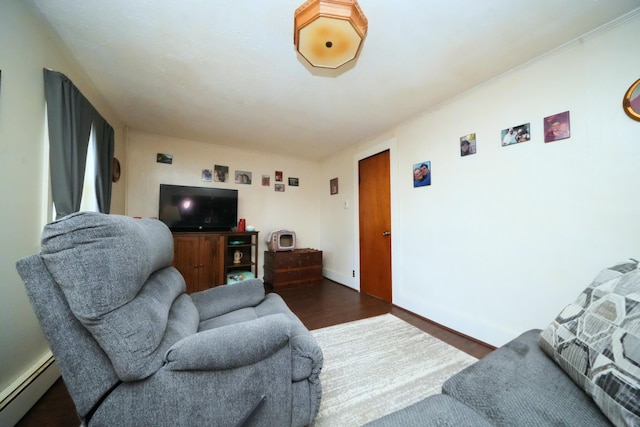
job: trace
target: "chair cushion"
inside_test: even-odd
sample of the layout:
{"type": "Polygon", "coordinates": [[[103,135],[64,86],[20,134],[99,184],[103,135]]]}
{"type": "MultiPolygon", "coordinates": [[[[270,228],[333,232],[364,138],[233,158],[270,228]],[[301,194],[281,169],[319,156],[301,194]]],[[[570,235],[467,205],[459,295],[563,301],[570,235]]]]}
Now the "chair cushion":
{"type": "Polygon", "coordinates": [[[254,307],[246,307],[205,320],[200,323],[198,331],[204,331],[221,327],[253,320],[258,318],[254,307]]]}
{"type": "Polygon", "coordinates": [[[203,321],[247,307],[256,307],[265,297],[264,285],[260,279],[252,279],[238,283],[233,286],[218,286],[205,290],[191,294],[191,297],[200,315],[201,322],[203,321]]]}
{"type": "Polygon", "coordinates": [[[150,219],[135,219],[123,216],[83,212],[70,215],[45,226],[42,237],[41,254],[47,267],[56,281],[61,287],[74,314],[82,319],[92,319],[120,307],[133,299],[153,272],[171,265],[173,256],[173,242],[171,233],[161,221],[150,219]]]}
{"type": "Polygon", "coordinates": [[[568,305],[541,334],[540,345],[577,384],[590,395],[610,421],[617,426],[640,425],[640,271],[637,260],[629,260],[603,270],[572,304],[568,305]]]}
{"type": "Polygon", "coordinates": [[[135,219],[123,216],[92,213],[80,213],[70,215],[45,227],[42,244],[42,259],[64,294],[74,315],[91,333],[110,359],[118,376],[124,381],[143,379],[155,372],[162,366],[164,352],[178,340],[197,331],[199,315],[190,298],[185,293],[185,283],[180,273],[171,266],[173,255],[173,240],[169,229],[160,221],[153,219],[135,219]]]}

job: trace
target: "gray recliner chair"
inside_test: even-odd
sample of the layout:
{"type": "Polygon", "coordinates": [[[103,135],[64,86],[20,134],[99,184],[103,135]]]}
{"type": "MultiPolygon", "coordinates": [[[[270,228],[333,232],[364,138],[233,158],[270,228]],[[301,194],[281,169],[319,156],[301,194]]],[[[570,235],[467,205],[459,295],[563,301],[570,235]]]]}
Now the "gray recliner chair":
{"type": "Polygon", "coordinates": [[[141,426],[234,426],[238,425],[273,426],[302,426],[312,423],[317,414],[321,397],[320,371],[323,361],[321,350],[313,337],[277,294],[265,294],[262,281],[254,280],[214,288],[190,295],[186,294],[184,279],[172,266],[173,246],[172,234],[163,223],[154,219],[135,219],[123,216],[92,213],[76,213],[47,225],[43,232],[41,253],[19,260],[17,267],[80,418],[86,426],[141,426]]]}

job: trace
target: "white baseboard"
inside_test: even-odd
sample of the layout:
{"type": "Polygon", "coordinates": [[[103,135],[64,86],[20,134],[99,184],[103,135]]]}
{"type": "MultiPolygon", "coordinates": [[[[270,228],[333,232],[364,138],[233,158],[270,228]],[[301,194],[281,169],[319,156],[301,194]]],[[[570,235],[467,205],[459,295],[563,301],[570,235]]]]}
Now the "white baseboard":
{"type": "Polygon", "coordinates": [[[0,393],[0,426],[13,426],[19,421],[56,381],[60,377],[60,373],[51,353],[49,352],[8,387],[0,393]]]}
{"type": "Polygon", "coordinates": [[[354,289],[359,290],[355,282],[356,278],[351,277],[347,275],[342,274],[323,268],[323,276],[330,280],[354,289]]]}

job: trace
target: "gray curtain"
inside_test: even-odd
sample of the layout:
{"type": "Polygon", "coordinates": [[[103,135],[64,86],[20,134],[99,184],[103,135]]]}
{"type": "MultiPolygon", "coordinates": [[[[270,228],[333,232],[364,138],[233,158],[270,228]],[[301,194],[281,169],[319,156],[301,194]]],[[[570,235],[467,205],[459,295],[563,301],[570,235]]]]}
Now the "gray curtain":
{"type": "Polygon", "coordinates": [[[111,165],[113,154],[113,130],[69,79],[62,73],[44,69],[44,81],[49,131],[50,157],[50,164],[53,200],[58,218],[79,211],[82,193],[89,138],[92,124],[95,123],[98,138],[97,149],[97,165],[99,189],[97,196],[100,210],[107,213],[110,205],[111,191],[111,165]]]}

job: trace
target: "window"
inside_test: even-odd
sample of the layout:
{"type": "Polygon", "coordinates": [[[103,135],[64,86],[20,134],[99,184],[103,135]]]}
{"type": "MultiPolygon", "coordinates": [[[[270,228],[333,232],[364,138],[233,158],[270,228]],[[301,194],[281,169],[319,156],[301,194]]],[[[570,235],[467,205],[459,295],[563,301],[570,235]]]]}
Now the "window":
{"type": "Polygon", "coordinates": [[[98,203],[96,193],[96,182],[97,172],[95,167],[97,154],[96,147],[96,137],[94,128],[92,126],[87,154],[83,188],[81,199],[80,211],[99,212],[98,203]]]}
{"type": "Polygon", "coordinates": [[[51,194],[56,207],[56,218],[82,210],[109,213],[112,187],[111,172],[114,147],[114,130],[65,75],[48,69],[44,69],[44,83],[49,135],[49,149],[51,188],[51,194]]]}
{"type": "MultiPolygon", "coordinates": [[[[96,182],[97,172],[95,167],[97,158],[96,143],[96,134],[92,125],[87,153],[87,154],[83,185],[80,208],[80,211],[89,212],[99,212],[96,189],[96,182]]],[[[52,201],[52,220],[56,220],[57,214],[54,203],[52,201]]]]}

